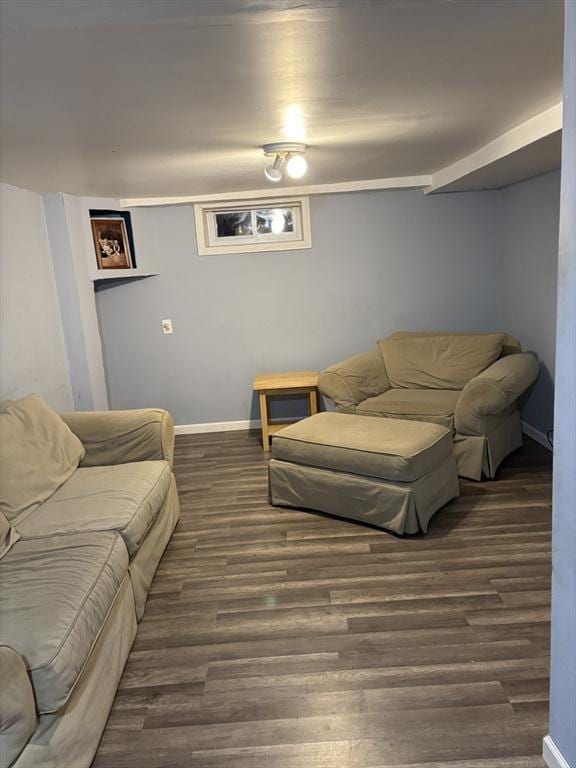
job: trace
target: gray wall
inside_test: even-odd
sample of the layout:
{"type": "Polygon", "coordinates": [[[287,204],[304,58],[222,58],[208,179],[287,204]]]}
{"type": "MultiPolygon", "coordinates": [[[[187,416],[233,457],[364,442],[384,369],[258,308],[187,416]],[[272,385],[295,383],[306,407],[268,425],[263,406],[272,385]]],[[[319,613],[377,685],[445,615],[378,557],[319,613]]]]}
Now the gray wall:
{"type": "Polygon", "coordinates": [[[75,274],[73,257],[66,217],[63,195],[59,194],[44,195],[44,207],[56,285],[63,323],[64,339],[67,355],[70,380],[75,409],[80,410],[94,410],[94,405],[87,356],[87,346],[81,317],[79,292],[75,274]]]}
{"type": "MultiPolygon", "coordinates": [[[[568,766],[576,768],[576,471],[576,171],[576,2],[566,2],[565,52],[564,61],[564,120],[559,262],[557,331],[555,449],[553,500],[553,566],[550,712],[550,738],[568,766]]],[[[549,760],[549,765],[560,765],[549,760]]]]}
{"type": "Polygon", "coordinates": [[[64,336],[73,398],[76,410],[108,410],[108,402],[102,350],[97,314],[94,286],[90,268],[94,260],[93,245],[90,238],[87,245],[84,230],[89,227],[89,212],[84,200],[67,194],[55,193],[44,195],[44,208],[64,331],[64,336]]]}
{"type": "Polygon", "coordinates": [[[499,327],[497,192],[481,192],[426,196],[420,191],[382,191],[314,197],[311,201],[313,249],[300,251],[197,257],[193,211],[190,206],[147,209],[164,245],[159,256],[160,276],[98,290],[97,299],[112,408],[163,406],[171,410],[177,424],[240,420],[258,417],[250,383],[255,371],[319,368],[373,346],[376,340],[397,329],[493,330],[499,327]],[[174,336],[161,334],[162,318],[173,319],[174,336]]]}
{"type": "Polygon", "coordinates": [[[501,276],[500,295],[502,328],[519,338],[524,348],[535,352],[541,361],[540,377],[523,408],[522,418],[529,424],[544,433],[553,427],[556,302],[556,290],[560,188],[560,172],[554,172],[509,187],[501,191],[501,276]]]}
{"type": "Polygon", "coordinates": [[[0,397],[10,399],[35,392],[41,395],[56,409],[72,409],[73,405],[60,316],[42,201],[40,195],[3,184],[0,190],[0,213],[2,224],[0,231],[0,360],[0,397]]]}

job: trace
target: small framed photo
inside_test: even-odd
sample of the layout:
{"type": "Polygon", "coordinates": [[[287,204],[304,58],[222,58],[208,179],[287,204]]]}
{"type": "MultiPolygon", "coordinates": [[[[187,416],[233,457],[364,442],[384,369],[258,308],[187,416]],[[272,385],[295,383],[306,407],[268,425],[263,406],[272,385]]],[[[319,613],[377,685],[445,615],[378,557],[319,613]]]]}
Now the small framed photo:
{"type": "Polygon", "coordinates": [[[130,247],[130,242],[126,226],[125,218],[121,216],[115,217],[108,216],[100,218],[95,217],[91,218],[91,225],[98,269],[133,269],[133,259],[130,247]]]}

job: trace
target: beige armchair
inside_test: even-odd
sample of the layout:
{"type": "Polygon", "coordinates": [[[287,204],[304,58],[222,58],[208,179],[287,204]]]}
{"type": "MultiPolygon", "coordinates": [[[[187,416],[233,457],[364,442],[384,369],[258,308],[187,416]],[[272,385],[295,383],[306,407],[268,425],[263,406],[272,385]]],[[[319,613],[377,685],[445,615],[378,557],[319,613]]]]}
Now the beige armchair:
{"type": "Polygon", "coordinates": [[[500,463],[509,453],[523,444],[518,399],[538,378],[539,365],[533,354],[522,352],[518,340],[504,333],[474,334],[411,332],[397,332],[379,342],[376,348],[329,367],[319,375],[319,390],[334,403],[338,410],[345,413],[425,421],[440,424],[452,429],[454,438],[454,451],[461,476],[477,480],[484,476],[493,478],[500,463]]]}

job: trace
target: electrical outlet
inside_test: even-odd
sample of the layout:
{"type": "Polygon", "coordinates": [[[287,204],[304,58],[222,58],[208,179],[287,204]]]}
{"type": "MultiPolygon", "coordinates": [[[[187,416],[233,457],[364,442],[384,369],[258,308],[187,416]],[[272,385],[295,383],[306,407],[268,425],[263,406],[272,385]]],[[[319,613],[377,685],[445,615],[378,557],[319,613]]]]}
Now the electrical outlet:
{"type": "Polygon", "coordinates": [[[173,330],[172,321],[171,319],[165,319],[163,320],[162,321],[162,330],[165,335],[172,334],[173,334],[173,330]]]}

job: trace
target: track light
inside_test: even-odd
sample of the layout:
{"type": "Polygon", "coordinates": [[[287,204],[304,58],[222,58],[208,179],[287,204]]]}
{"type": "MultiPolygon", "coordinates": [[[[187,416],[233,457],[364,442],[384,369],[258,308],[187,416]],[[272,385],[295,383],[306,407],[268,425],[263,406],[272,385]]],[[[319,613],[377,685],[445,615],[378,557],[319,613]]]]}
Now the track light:
{"type": "Polygon", "coordinates": [[[283,157],[279,152],[275,157],[273,164],[265,168],[264,172],[266,177],[269,181],[276,182],[280,181],[283,175],[281,167],[283,161],[283,157]]]}
{"type": "Polygon", "coordinates": [[[304,156],[307,148],[305,144],[299,143],[280,142],[276,143],[264,145],[262,149],[265,156],[270,157],[274,157],[273,163],[265,168],[264,172],[266,177],[269,181],[276,182],[280,181],[283,177],[283,169],[285,165],[287,174],[292,178],[297,179],[302,177],[307,172],[308,164],[304,156]]]}

